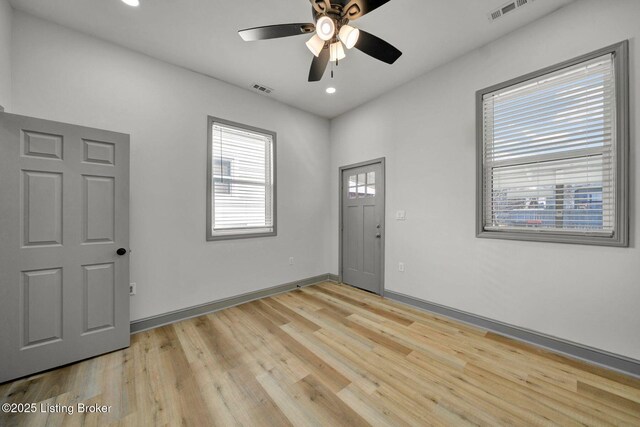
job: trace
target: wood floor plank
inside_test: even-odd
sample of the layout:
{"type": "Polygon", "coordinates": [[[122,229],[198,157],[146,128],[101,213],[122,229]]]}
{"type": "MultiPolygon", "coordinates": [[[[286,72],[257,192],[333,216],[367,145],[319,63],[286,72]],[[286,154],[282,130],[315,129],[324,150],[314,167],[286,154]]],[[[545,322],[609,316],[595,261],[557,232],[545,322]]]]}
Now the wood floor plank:
{"type": "Polygon", "coordinates": [[[130,348],[1,385],[0,403],[31,403],[53,405],[101,404],[113,406],[109,413],[68,414],[62,413],[13,414],[0,412],[0,426],[256,426],[398,426],[531,425],[640,426],[640,380],[553,353],[344,285],[326,282],[133,335],[130,348]]]}
{"type": "Polygon", "coordinates": [[[324,360],[315,354],[282,330],[279,326],[271,322],[268,318],[263,316],[259,306],[247,304],[239,308],[247,313],[250,319],[255,322],[255,327],[263,329],[263,333],[268,333],[274,336],[281,345],[285,353],[295,356],[295,360],[300,361],[306,370],[305,377],[309,374],[314,374],[319,378],[334,392],[338,392],[343,388],[350,384],[350,381],[324,360]]]}
{"type": "Polygon", "coordinates": [[[590,384],[583,383],[579,381],[578,384],[578,393],[597,398],[599,400],[604,402],[611,407],[617,410],[632,414],[636,414],[640,413],[640,404],[634,401],[610,392],[602,388],[594,386],[590,384]]]}
{"type": "Polygon", "coordinates": [[[305,289],[306,292],[317,295],[321,298],[323,297],[337,305],[345,307],[349,305],[368,311],[396,322],[405,326],[411,325],[415,321],[405,316],[389,310],[382,309],[374,305],[366,303],[321,287],[316,287],[317,291],[315,293],[313,288],[308,289],[310,290],[305,289]]]}
{"type": "Polygon", "coordinates": [[[289,324],[281,326],[281,329],[316,355],[326,361],[329,365],[352,383],[357,385],[368,393],[371,393],[381,385],[377,381],[370,373],[356,365],[350,363],[346,360],[337,352],[331,348],[320,343],[313,334],[303,328],[297,328],[298,325],[289,324]]]}
{"type": "Polygon", "coordinates": [[[565,406],[573,407],[585,414],[592,416],[594,420],[604,420],[604,424],[609,423],[615,425],[632,425],[637,424],[640,420],[622,411],[612,411],[610,406],[597,399],[590,399],[583,395],[578,395],[574,392],[570,392],[565,389],[532,375],[527,378],[526,387],[545,395],[565,406]]]}
{"type": "Polygon", "coordinates": [[[294,323],[312,332],[320,329],[320,326],[313,322],[309,320],[305,317],[300,315],[296,312],[278,301],[274,298],[269,298],[260,301],[268,306],[272,308],[284,317],[288,319],[290,323],[294,323]]]}
{"type": "Polygon", "coordinates": [[[352,408],[371,425],[384,426],[409,426],[414,425],[419,420],[414,420],[406,421],[396,408],[383,400],[367,393],[362,390],[353,383],[336,394],[344,401],[344,402],[352,408]]]}

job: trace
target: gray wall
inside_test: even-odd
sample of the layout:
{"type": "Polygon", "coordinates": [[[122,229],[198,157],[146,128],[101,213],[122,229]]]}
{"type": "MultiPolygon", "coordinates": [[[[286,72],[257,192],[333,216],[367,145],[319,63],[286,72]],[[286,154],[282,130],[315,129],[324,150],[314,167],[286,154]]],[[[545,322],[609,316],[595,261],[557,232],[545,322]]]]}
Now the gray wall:
{"type": "Polygon", "coordinates": [[[386,287],[398,292],[640,360],[640,252],[638,248],[637,169],[640,160],[636,146],[637,102],[639,98],[637,66],[640,55],[640,3],[636,0],[581,0],[431,72],[337,119],[332,122],[332,252],[332,272],[336,274],[338,266],[338,166],[373,158],[387,156],[387,210],[386,287]],[[630,249],[481,239],[475,238],[475,110],[474,95],[477,90],[603,47],[624,39],[631,40],[631,239],[630,249]],[[395,221],[395,210],[406,210],[407,221],[395,221]],[[398,272],[399,261],[405,262],[406,272],[398,272]]]}
{"type": "Polygon", "coordinates": [[[16,11],[13,28],[13,112],[28,115],[117,131],[131,133],[131,280],[137,282],[137,295],[131,299],[131,320],[142,318],[329,272],[329,250],[327,243],[329,189],[327,183],[329,168],[329,122],[240,88],[156,60],[16,11]],[[208,114],[278,132],[278,237],[212,242],[205,242],[206,148],[208,114]],[[295,265],[289,266],[289,256],[295,256],[295,265]]]}
{"type": "Polygon", "coordinates": [[[0,0],[0,106],[4,107],[6,111],[9,111],[11,106],[11,44],[12,22],[12,9],[7,0],[0,0]]]}

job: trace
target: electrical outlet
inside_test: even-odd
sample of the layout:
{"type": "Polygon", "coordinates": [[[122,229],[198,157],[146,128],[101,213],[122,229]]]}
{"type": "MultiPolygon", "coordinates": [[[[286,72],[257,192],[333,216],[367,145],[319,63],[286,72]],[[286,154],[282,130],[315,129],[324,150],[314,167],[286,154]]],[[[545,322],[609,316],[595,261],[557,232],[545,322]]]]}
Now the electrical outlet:
{"type": "Polygon", "coordinates": [[[405,270],[405,264],[403,262],[399,262],[398,266],[398,270],[401,272],[404,272],[405,270]]]}
{"type": "Polygon", "coordinates": [[[130,283],[129,290],[130,297],[131,296],[136,295],[137,287],[136,283],[130,283]]]}
{"type": "Polygon", "coordinates": [[[294,257],[290,257],[289,260],[289,265],[293,265],[294,263],[294,257]]]}

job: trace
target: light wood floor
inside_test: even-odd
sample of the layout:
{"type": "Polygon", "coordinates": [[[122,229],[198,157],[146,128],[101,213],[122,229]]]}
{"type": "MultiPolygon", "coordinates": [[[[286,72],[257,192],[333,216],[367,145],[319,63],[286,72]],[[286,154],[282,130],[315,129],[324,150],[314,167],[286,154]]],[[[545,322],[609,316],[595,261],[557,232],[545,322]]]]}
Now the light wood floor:
{"type": "Polygon", "coordinates": [[[42,402],[52,404],[98,403],[113,406],[111,413],[104,415],[41,414],[12,417],[0,413],[0,425],[142,425],[247,426],[322,425],[326,426],[401,425],[640,425],[640,381],[571,360],[344,286],[324,283],[134,335],[130,348],[12,383],[0,385],[0,402],[42,402]]]}

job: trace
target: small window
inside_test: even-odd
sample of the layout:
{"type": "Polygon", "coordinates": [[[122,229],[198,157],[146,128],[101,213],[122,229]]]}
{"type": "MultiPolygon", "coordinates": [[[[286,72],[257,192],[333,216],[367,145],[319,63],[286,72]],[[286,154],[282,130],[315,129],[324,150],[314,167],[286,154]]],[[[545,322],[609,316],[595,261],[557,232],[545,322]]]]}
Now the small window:
{"type": "Polygon", "coordinates": [[[209,121],[208,156],[208,173],[207,240],[215,240],[267,236],[276,235],[275,160],[276,133],[210,117],[209,121]]]}
{"type": "Polygon", "coordinates": [[[627,174],[628,124],[627,41],[617,45],[518,79],[478,92],[478,236],[482,237],[628,246],[628,203],[627,174]]]}
{"type": "Polygon", "coordinates": [[[375,172],[369,172],[367,173],[362,173],[355,175],[350,175],[348,178],[348,183],[349,187],[348,196],[349,199],[375,197],[376,193],[375,184],[375,172]]]}

